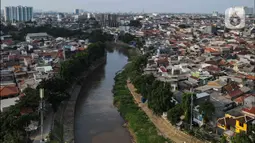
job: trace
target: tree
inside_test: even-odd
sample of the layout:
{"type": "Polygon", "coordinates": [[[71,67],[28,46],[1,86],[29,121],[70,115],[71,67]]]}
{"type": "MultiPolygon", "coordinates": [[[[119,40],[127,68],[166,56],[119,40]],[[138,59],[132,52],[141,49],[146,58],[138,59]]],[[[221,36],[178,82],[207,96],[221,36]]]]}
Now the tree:
{"type": "Polygon", "coordinates": [[[248,135],[243,132],[240,133],[235,135],[231,140],[232,143],[252,143],[251,139],[247,136],[248,135]]]}
{"type": "Polygon", "coordinates": [[[205,122],[208,122],[209,120],[215,112],[215,108],[213,104],[209,101],[207,101],[199,105],[199,113],[202,114],[205,122]]]}
{"type": "Polygon", "coordinates": [[[0,134],[0,142],[9,143],[24,142],[25,137],[25,133],[26,133],[24,128],[26,124],[29,121],[25,121],[21,118],[20,113],[20,109],[17,105],[9,107],[9,108],[6,112],[2,113],[1,114],[0,119],[1,117],[0,124],[1,131],[0,134]]]}
{"type": "Polygon", "coordinates": [[[45,92],[45,97],[44,97],[48,102],[52,104],[52,107],[55,112],[56,112],[58,107],[62,101],[68,99],[70,95],[67,92],[67,90],[69,85],[66,81],[62,79],[57,77],[55,77],[45,80],[43,80],[38,87],[38,89],[39,91],[39,88],[43,88],[45,92]]]}
{"type": "Polygon", "coordinates": [[[181,104],[177,104],[177,105],[168,111],[167,116],[168,120],[174,125],[180,121],[180,117],[182,116],[184,112],[182,108],[181,104]]]}
{"type": "Polygon", "coordinates": [[[138,20],[130,20],[129,26],[137,27],[141,27],[142,25],[140,21],[138,20]]]}
{"type": "Polygon", "coordinates": [[[107,36],[108,35],[104,34],[102,30],[96,30],[92,31],[92,32],[89,37],[89,42],[93,43],[100,42],[104,42],[108,40],[111,40],[109,35],[107,36]]]}
{"type": "Polygon", "coordinates": [[[185,119],[183,119],[187,122],[189,122],[191,114],[191,105],[190,107],[191,103],[191,96],[193,96],[193,98],[194,102],[196,98],[195,94],[191,93],[184,93],[182,99],[182,107],[184,111],[184,113],[185,119]]]}
{"type": "Polygon", "coordinates": [[[11,131],[7,133],[6,134],[3,139],[2,143],[19,143],[26,142],[26,137],[25,132],[18,130],[14,130],[12,131],[11,131]]]}
{"type": "Polygon", "coordinates": [[[250,135],[254,141],[255,139],[255,124],[252,124],[248,126],[248,135],[250,135]]]}
{"type": "Polygon", "coordinates": [[[222,136],[220,142],[221,143],[227,143],[227,140],[225,136],[222,136]]]}
{"type": "Polygon", "coordinates": [[[118,38],[120,40],[124,42],[125,43],[130,43],[130,42],[135,40],[136,37],[135,36],[128,33],[124,33],[126,34],[120,34],[118,38]]]}
{"type": "Polygon", "coordinates": [[[174,106],[174,103],[172,102],[173,94],[171,91],[171,87],[170,84],[155,80],[152,86],[152,91],[148,96],[148,107],[152,109],[155,114],[160,115],[164,112],[168,112],[167,111],[174,106]]]}
{"type": "Polygon", "coordinates": [[[151,92],[151,86],[153,83],[155,79],[155,77],[151,74],[152,75],[148,75],[136,76],[138,77],[134,78],[134,82],[133,83],[137,89],[137,92],[141,94],[144,98],[147,98],[149,93],[151,92]]]}
{"type": "Polygon", "coordinates": [[[30,108],[34,109],[38,108],[39,104],[40,98],[38,90],[30,88],[27,88],[23,91],[24,95],[24,96],[20,98],[20,100],[18,102],[17,106],[22,107],[32,107],[30,108]]]}

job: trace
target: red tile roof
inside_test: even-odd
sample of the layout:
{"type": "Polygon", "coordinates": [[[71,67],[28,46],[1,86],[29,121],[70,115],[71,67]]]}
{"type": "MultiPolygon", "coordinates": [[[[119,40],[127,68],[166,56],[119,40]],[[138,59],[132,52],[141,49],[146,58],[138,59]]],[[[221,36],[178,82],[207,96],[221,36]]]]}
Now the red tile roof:
{"type": "Polygon", "coordinates": [[[254,117],[255,115],[255,107],[251,107],[253,108],[243,108],[242,111],[245,112],[252,114],[254,117]]]}
{"type": "Polygon", "coordinates": [[[218,52],[220,51],[214,48],[205,48],[205,50],[204,48],[205,52],[214,53],[214,52],[218,52]]]}
{"type": "Polygon", "coordinates": [[[242,95],[244,93],[239,89],[235,89],[234,91],[228,92],[228,95],[232,98],[242,95]]]}
{"type": "Polygon", "coordinates": [[[23,115],[28,114],[33,112],[32,108],[24,107],[22,109],[21,107],[20,114],[23,115]]]}
{"type": "Polygon", "coordinates": [[[2,97],[6,97],[14,95],[16,95],[20,92],[19,91],[15,84],[13,85],[1,86],[0,89],[0,96],[2,97]]]}
{"type": "Polygon", "coordinates": [[[255,76],[249,75],[247,75],[246,78],[251,80],[255,80],[255,76]]]}
{"type": "Polygon", "coordinates": [[[218,72],[222,70],[216,66],[209,66],[204,69],[206,69],[210,71],[214,71],[218,72]]]}
{"type": "Polygon", "coordinates": [[[250,94],[246,94],[243,96],[239,97],[234,100],[239,103],[243,103],[245,98],[249,97],[250,96],[255,96],[255,95],[250,94]]]}
{"type": "Polygon", "coordinates": [[[2,40],[2,43],[9,45],[10,45],[14,42],[13,41],[9,39],[10,40],[2,40]]]}
{"type": "Polygon", "coordinates": [[[162,72],[167,72],[167,69],[165,67],[161,66],[160,69],[162,72]]]}
{"type": "Polygon", "coordinates": [[[161,58],[163,59],[158,59],[157,62],[159,64],[165,63],[168,64],[169,62],[167,58],[161,58]]]}

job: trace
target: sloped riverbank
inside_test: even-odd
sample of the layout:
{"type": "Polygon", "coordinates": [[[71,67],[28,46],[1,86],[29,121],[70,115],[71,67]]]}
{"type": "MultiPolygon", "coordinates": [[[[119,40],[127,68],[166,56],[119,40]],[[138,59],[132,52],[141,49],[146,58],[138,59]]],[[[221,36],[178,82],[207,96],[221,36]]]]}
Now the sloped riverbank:
{"type": "Polygon", "coordinates": [[[56,114],[57,116],[55,117],[59,119],[63,126],[63,139],[65,143],[73,143],[75,142],[74,137],[74,126],[75,108],[77,99],[79,95],[80,91],[82,87],[81,82],[82,82],[92,73],[98,68],[106,63],[106,57],[107,56],[103,57],[94,62],[93,62],[92,66],[90,66],[89,70],[83,73],[78,82],[77,80],[73,85],[71,89],[70,87],[69,93],[71,96],[69,100],[64,102],[56,114]]]}

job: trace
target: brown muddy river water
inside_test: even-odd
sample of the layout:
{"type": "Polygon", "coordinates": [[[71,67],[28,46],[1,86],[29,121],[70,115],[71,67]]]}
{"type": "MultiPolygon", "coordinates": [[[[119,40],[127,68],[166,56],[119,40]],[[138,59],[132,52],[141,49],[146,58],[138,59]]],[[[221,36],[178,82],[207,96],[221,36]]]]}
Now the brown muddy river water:
{"type": "Polygon", "coordinates": [[[78,143],[131,143],[131,139],[128,130],[122,127],[124,121],[120,115],[117,110],[113,105],[113,95],[111,91],[113,86],[114,82],[115,73],[123,68],[127,63],[127,57],[123,54],[116,51],[112,53],[107,53],[107,63],[103,66],[99,68],[87,78],[84,82],[83,87],[78,98],[75,111],[75,121],[74,125],[75,133],[75,142],[78,143]]]}

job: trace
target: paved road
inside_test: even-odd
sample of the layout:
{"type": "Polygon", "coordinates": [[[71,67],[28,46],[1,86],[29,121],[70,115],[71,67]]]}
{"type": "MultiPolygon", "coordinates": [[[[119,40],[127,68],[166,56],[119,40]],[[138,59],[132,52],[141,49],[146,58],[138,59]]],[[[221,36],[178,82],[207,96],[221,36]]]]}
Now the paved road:
{"type": "Polygon", "coordinates": [[[142,109],[147,115],[157,128],[164,137],[168,138],[174,142],[177,143],[203,143],[206,141],[202,141],[196,138],[181,131],[174,127],[170,122],[165,119],[161,117],[159,117],[153,114],[153,112],[148,108],[147,104],[145,104],[141,103],[141,95],[136,93],[136,90],[134,86],[129,82],[128,81],[127,85],[136,102],[142,109]]]}
{"type": "MultiPolygon", "coordinates": [[[[46,138],[49,134],[51,130],[51,126],[53,121],[54,112],[51,110],[50,110],[45,113],[45,117],[46,117],[44,121],[43,132],[43,137],[46,138]]],[[[30,137],[33,141],[34,139],[33,143],[40,143],[41,137],[41,130],[39,127],[38,130],[30,137]]]]}

